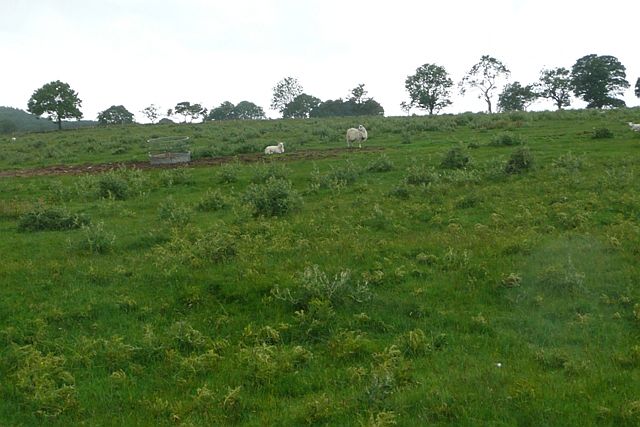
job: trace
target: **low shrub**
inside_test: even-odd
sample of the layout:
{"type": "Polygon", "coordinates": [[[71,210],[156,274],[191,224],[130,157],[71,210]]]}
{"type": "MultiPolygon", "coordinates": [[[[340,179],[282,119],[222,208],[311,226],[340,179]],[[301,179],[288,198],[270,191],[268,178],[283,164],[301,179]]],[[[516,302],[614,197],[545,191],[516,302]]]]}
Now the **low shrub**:
{"type": "Polygon", "coordinates": [[[108,172],[99,177],[97,182],[98,190],[98,196],[101,198],[105,198],[119,200],[124,200],[128,198],[130,193],[129,185],[126,179],[120,175],[114,172],[108,172]]]}
{"type": "Polygon", "coordinates": [[[592,134],[592,139],[604,139],[613,138],[614,135],[612,131],[605,127],[600,127],[602,128],[594,128],[592,134]]]}
{"type": "Polygon", "coordinates": [[[104,229],[104,223],[100,222],[99,223],[86,225],[82,226],[82,233],[83,235],[79,245],[80,249],[85,250],[91,253],[105,253],[111,250],[115,241],[115,235],[109,232],[104,229]]]}
{"type": "Polygon", "coordinates": [[[291,182],[281,179],[270,177],[265,184],[251,184],[246,191],[242,199],[251,208],[253,216],[263,216],[268,217],[284,215],[301,208],[302,200],[296,191],[292,189],[291,182]]]}
{"type": "Polygon", "coordinates": [[[366,170],[370,172],[386,172],[390,171],[394,169],[394,165],[392,161],[384,154],[376,159],[367,166],[366,170]]]}
{"type": "Polygon", "coordinates": [[[534,158],[528,147],[520,147],[514,151],[505,166],[504,171],[509,174],[514,174],[523,172],[531,168],[533,165],[534,158]]]}
{"type": "Polygon", "coordinates": [[[75,229],[90,223],[89,217],[83,214],[79,214],[69,213],[65,208],[39,206],[34,209],[21,215],[18,222],[18,229],[21,231],[43,231],[47,230],[51,231],[75,229]]]}
{"type": "Polygon", "coordinates": [[[226,199],[219,190],[215,190],[209,189],[203,196],[196,205],[195,209],[199,211],[208,212],[217,211],[223,209],[229,205],[226,199]]]}
{"type": "Polygon", "coordinates": [[[450,149],[443,157],[440,164],[441,167],[447,169],[456,169],[465,168],[470,163],[470,158],[462,146],[457,146],[450,149]]]}
{"type": "Polygon", "coordinates": [[[492,138],[490,145],[495,146],[511,146],[524,145],[525,141],[520,135],[509,132],[501,132],[492,138]]]}

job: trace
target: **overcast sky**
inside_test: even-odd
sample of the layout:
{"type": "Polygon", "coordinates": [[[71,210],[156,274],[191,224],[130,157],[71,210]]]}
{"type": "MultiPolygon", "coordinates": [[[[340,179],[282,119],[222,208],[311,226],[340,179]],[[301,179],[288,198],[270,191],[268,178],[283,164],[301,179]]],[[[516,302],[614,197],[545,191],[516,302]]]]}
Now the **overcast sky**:
{"type": "MultiPolygon", "coordinates": [[[[586,54],[613,55],[625,66],[631,88],[623,94],[628,106],[640,105],[640,100],[633,95],[633,86],[640,75],[640,34],[638,20],[640,0],[591,0],[573,1],[551,0],[395,0],[391,1],[329,0],[0,0],[0,105],[24,109],[34,91],[49,81],[62,80],[79,93],[85,119],[91,119],[111,105],[123,105],[143,122],[142,108],[154,103],[164,111],[185,100],[210,109],[225,101],[251,101],[262,107],[270,118],[279,116],[269,108],[273,86],[287,75],[297,78],[307,93],[323,100],[348,97],[351,89],[364,82],[368,94],[383,105],[386,115],[401,115],[400,103],[409,99],[403,81],[425,62],[444,66],[456,84],[485,53],[500,60],[512,71],[510,80],[527,84],[536,81],[542,68],[569,67],[586,54]]],[[[487,105],[470,90],[463,98],[455,88],[452,105],[442,112],[485,111],[487,105]]],[[[552,104],[540,100],[532,109],[553,109],[552,104]]],[[[575,100],[573,107],[584,107],[584,103],[575,100]]]]}

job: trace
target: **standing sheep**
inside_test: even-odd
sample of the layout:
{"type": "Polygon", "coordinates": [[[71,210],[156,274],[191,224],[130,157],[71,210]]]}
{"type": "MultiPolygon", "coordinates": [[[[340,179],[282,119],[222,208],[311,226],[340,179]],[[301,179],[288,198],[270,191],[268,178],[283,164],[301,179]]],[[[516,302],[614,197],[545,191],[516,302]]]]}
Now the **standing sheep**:
{"type": "Polygon", "coordinates": [[[354,128],[347,129],[346,138],[347,146],[350,148],[353,142],[358,142],[359,148],[363,147],[361,143],[367,140],[368,136],[367,132],[363,125],[359,125],[358,129],[354,128]]]}
{"type": "Polygon", "coordinates": [[[635,124],[631,122],[628,122],[628,124],[633,131],[640,132],[640,124],[635,124]]]}
{"type": "Polygon", "coordinates": [[[280,141],[277,145],[273,146],[267,146],[264,151],[265,155],[272,154],[280,154],[284,153],[284,143],[280,141]]]}

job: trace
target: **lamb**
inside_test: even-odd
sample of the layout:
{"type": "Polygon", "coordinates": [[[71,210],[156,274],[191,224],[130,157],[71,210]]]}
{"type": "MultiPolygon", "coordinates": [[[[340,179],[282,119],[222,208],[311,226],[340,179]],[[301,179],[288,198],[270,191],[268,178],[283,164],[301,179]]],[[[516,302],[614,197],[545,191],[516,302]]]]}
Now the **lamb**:
{"type": "Polygon", "coordinates": [[[362,146],[362,142],[366,141],[368,137],[367,132],[363,125],[359,125],[358,129],[352,128],[348,129],[346,134],[346,138],[347,146],[350,148],[353,142],[358,142],[360,149],[362,146]]]}
{"type": "Polygon", "coordinates": [[[631,128],[633,131],[640,132],[640,124],[635,124],[631,122],[628,122],[628,124],[631,128]]]}
{"type": "Polygon", "coordinates": [[[280,154],[284,153],[284,143],[280,141],[277,145],[267,146],[264,151],[265,155],[272,154],[280,154]]]}

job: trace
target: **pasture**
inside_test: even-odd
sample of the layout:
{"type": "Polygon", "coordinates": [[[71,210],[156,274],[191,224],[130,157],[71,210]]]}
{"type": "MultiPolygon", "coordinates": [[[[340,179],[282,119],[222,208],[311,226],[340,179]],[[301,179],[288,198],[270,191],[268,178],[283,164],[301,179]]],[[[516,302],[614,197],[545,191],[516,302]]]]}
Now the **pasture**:
{"type": "Polygon", "coordinates": [[[0,425],[368,425],[639,425],[640,421],[640,138],[625,123],[640,121],[640,109],[622,109],[428,117],[213,122],[204,124],[146,125],[27,134],[0,140],[0,373],[0,425]],[[136,168],[147,160],[148,138],[189,135],[194,162],[185,168],[136,168]],[[344,130],[364,124],[370,136],[361,149],[346,149],[344,130]],[[265,157],[263,147],[285,141],[286,153],[265,157]]]}

